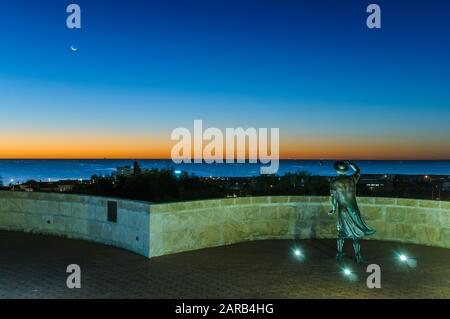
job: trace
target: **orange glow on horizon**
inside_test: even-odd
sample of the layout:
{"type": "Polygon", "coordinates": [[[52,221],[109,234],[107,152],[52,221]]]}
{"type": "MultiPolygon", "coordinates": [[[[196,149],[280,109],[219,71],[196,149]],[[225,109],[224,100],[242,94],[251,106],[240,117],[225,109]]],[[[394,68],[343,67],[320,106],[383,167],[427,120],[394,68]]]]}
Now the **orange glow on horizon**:
{"type": "MultiPolygon", "coordinates": [[[[49,134],[30,135],[26,134],[16,134],[1,139],[0,150],[0,158],[5,159],[110,159],[169,159],[172,146],[177,143],[164,136],[152,137],[142,136],[112,135],[79,135],[73,136],[49,134]]],[[[450,147],[444,147],[435,143],[427,142],[417,143],[401,141],[394,138],[389,141],[364,138],[348,140],[336,138],[324,138],[304,139],[291,137],[286,139],[282,139],[280,149],[280,159],[321,159],[390,160],[450,159],[450,147]]]]}

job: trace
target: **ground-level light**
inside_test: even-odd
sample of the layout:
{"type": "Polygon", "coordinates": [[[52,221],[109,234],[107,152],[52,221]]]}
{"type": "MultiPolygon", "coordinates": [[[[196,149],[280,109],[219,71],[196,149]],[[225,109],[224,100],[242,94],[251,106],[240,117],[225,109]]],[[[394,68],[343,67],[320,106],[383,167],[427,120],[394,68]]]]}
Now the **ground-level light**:
{"type": "Polygon", "coordinates": [[[295,258],[299,261],[303,261],[305,257],[301,249],[297,247],[292,247],[291,252],[295,258]]]}

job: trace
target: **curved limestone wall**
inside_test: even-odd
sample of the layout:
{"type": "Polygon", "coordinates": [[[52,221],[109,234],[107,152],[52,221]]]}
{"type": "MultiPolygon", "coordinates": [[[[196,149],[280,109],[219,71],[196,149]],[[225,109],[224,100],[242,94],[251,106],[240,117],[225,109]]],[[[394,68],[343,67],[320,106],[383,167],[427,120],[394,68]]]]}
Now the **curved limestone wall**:
{"type": "Polygon", "coordinates": [[[88,196],[69,195],[61,194],[15,192],[0,191],[0,229],[48,234],[92,241],[124,248],[146,256],[149,252],[149,204],[145,203],[88,196]],[[111,215],[115,221],[108,221],[108,201],[116,214],[111,215]]]}
{"type": "MultiPolygon", "coordinates": [[[[328,212],[331,208],[329,197],[309,196],[283,196],[253,197],[156,204],[88,196],[42,193],[10,192],[0,191],[0,230],[10,230],[41,233],[87,240],[124,248],[145,256],[151,257],[209,247],[226,245],[246,241],[270,239],[336,238],[336,216],[327,216],[328,212]]],[[[366,238],[372,240],[386,240],[450,248],[450,202],[386,198],[358,198],[359,204],[363,215],[368,224],[377,230],[376,235],[366,238]]]]}
{"type": "MultiPolygon", "coordinates": [[[[336,238],[336,216],[328,216],[327,214],[331,208],[329,197],[307,196],[273,196],[271,197],[254,197],[186,202],[167,204],[151,205],[150,224],[150,249],[149,256],[156,256],[208,247],[225,245],[245,241],[271,239],[336,238]]],[[[376,229],[378,233],[366,239],[396,241],[450,248],[450,202],[387,198],[359,198],[360,209],[368,224],[376,229]]]]}

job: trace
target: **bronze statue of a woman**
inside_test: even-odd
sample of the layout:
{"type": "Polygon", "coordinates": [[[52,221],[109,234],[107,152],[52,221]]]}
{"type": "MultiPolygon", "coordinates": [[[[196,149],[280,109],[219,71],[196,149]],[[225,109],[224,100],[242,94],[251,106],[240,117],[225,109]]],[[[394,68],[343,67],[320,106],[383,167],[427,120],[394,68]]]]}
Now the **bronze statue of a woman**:
{"type": "Polygon", "coordinates": [[[349,239],[353,240],[353,246],[355,253],[356,262],[360,263],[363,261],[360,250],[360,245],[359,241],[363,236],[375,234],[375,230],[369,227],[362,218],[356,199],[356,186],[360,177],[360,168],[355,164],[348,161],[338,161],[334,163],[334,167],[339,176],[334,179],[331,184],[331,198],[332,210],[328,213],[331,215],[338,212],[337,231],[337,254],[336,258],[338,261],[342,260],[344,240],[349,239]],[[345,175],[350,166],[355,172],[351,175],[345,175]]]}

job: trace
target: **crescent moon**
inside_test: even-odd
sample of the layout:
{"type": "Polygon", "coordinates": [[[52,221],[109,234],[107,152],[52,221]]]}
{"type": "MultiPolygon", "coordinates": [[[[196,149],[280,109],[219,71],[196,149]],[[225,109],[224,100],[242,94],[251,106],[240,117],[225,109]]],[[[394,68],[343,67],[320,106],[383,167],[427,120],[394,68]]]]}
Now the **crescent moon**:
{"type": "Polygon", "coordinates": [[[72,45],[71,45],[70,49],[73,51],[77,51],[78,49],[76,46],[72,45]]]}

